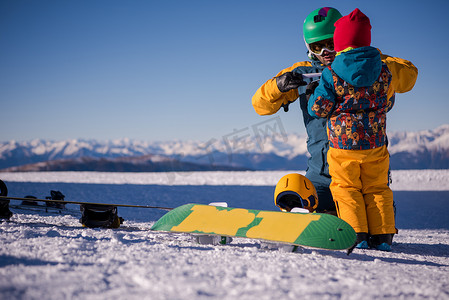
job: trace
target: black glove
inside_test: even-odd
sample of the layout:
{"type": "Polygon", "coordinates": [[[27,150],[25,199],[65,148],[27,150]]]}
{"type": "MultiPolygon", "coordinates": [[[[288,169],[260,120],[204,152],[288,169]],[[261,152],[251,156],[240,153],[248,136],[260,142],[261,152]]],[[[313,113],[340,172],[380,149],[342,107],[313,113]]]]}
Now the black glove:
{"type": "Polygon", "coordinates": [[[319,84],[319,80],[316,80],[311,82],[307,85],[305,94],[306,96],[307,101],[309,100],[311,96],[314,92],[316,88],[319,84]]]}
{"type": "Polygon", "coordinates": [[[282,92],[286,92],[292,89],[296,89],[300,86],[303,86],[307,84],[303,79],[302,75],[300,73],[288,72],[287,72],[277,77],[276,78],[276,82],[278,89],[282,92]]]}

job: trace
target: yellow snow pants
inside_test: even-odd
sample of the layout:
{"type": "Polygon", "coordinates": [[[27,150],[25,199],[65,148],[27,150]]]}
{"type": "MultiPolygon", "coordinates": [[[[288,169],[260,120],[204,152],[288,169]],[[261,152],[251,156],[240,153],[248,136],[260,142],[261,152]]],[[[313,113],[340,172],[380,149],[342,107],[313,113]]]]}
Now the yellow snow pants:
{"type": "Polygon", "coordinates": [[[330,148],[327,156],[329,167],[329,172],[332,178],[330,187],[337,209],[338,216],[352,226],[357,233],[365,232],[372,235],[383,234],[391,234],[396,232],[395,225],[393,201],[393,193],[388,185],[389,155],[387,148],[384,146],[379,148],[367,150],[346,150],[330,148]]]}

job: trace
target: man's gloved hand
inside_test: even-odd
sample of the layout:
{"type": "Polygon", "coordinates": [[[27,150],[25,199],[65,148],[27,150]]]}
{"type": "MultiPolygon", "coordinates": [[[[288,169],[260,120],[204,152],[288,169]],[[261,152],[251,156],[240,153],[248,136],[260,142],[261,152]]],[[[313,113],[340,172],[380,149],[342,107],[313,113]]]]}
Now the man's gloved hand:
{"type": "Polygon", "coordinates": [[[276,78],[276,83],[279,90],[284,93],[292,89],[296,89],[300,86],[303,86],[307,84],[303,79],[303,76],[299,73],[291,72],[287,72],[277,77],[276,78]]]}
{"type": "Polygon", "coordinates": [[[311,82],[307,85],[305,94],[306,96],[307,101],[309,100],[311,96],[314,92],[316,88],[319,84],[319,80],[316,80],[311,82]]]}

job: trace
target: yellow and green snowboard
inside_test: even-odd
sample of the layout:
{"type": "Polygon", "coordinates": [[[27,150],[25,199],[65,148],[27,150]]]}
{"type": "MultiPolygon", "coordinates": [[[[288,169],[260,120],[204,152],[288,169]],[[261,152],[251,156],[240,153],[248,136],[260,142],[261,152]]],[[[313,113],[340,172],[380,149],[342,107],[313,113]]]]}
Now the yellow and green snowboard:
{"type": "Polygon", "coordinates": [[[332,215],[315,213],[294,213],[284,212],[222,207],[198,204],[186,204],[172,210],[159,219],[150,230],[224,236],[239,237],[264,240],[294,245],[334,250],[352,249],[356,241],[356,234],[352,227],[344,221],[332,215]]]}

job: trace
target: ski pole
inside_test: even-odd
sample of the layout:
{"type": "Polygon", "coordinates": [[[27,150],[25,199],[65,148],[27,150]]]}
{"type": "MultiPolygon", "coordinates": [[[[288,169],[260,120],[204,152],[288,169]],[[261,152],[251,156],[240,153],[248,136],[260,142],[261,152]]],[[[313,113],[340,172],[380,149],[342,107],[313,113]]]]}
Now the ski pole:
{"type": "Polygon", "coordinates": [[[41,202],[58,203],[70,204],[89,205],[101,205],[110,206],[123,207],[138,208],[142,208],[159,209],[169,211],[175,209],[173,208],[157,206],[141,205],[120,204],[98,203],[87,202],[73,201],[60,200],[46,199],[24,198],[20,197],[0,196],[1,201],[2,200],[12,200],[33,201],[41,202]]]}

